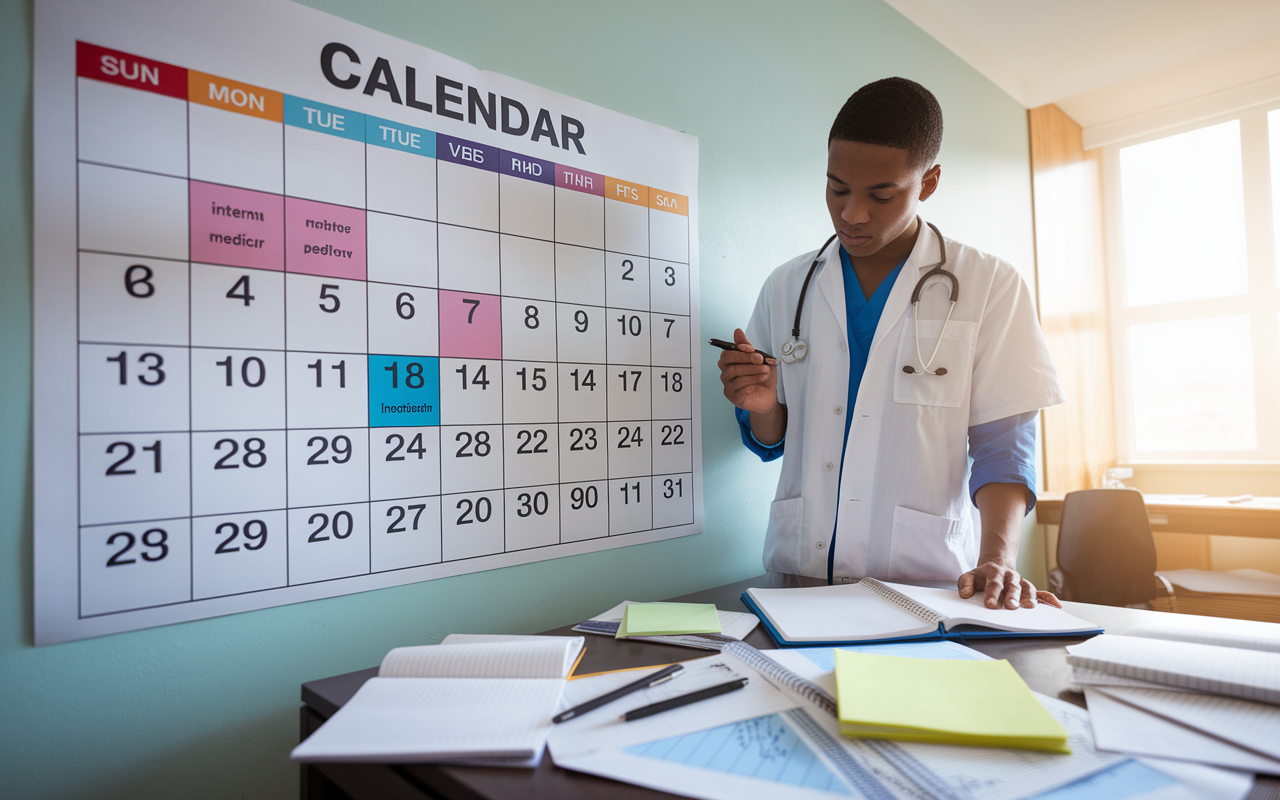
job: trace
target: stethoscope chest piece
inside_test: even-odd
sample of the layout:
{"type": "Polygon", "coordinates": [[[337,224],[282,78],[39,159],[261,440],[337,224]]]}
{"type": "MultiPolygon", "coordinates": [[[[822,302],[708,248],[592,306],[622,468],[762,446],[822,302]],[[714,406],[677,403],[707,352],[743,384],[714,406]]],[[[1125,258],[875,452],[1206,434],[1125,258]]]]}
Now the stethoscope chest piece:
{"type": "Polygon", "coordinates": [[[807,355],[807,343],[804,339],[794,338],[784,343],[783,343],[780,349],[780,358],[785,363],[792,363],[803,361],[807,355]]]}

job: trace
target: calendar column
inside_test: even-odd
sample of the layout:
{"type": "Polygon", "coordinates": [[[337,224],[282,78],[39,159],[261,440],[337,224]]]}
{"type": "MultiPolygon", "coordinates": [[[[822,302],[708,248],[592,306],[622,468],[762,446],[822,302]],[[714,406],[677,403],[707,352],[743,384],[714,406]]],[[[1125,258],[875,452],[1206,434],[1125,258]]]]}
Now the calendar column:
{"type": "Polygon", "coordinates": [[[650,282],[650,330],[653,371],[652,398],[654,435],[652,496],[653,500],[653,528],[693,523],[693,515],[691,350],[688,197],[650,188],[649,200],[650,282]]]}
{"type": "Polygon", "coordinates": [[[655,431],[652,422],[649,306],[649,187],[606,177],[605,210],[606,276],[609,304],[606,314],[608,437],[610,492],[610,534],[618,534],[646,530],[653,528],[651,480],[655,431]]]}
{"type": "Polygon", "coordinates": [[[370,534],[371,570],[377,572],[438,563],[441,559],[439,327],[438,308],[435,132],[368,116],[366,121],[368,289],[369,372],[370,534]]]}
{"type": "Polygon", "coordinates": [[[79,186],[79,290],[80,616],[87,616],[190,601],[190,433],[187,184],[187,70],[83,43],[77,43],[77,127],[79,186]]]}
{"type": "Polygon", "coordinates": [[[288,581],[293,585],[366,574],[370,571],[368,354],[365,184],[365,117],[361,114],[287,95],[284,99],[285,253],[285,343],[288,527],[288,581]]]}
{"type": "Polygon", "coordinates": [[[505,550],[509,552],[560,543],[560,514],[558,436],[558,382],[554,237],[555,163],[502,150],[499,166],[500,224],[500,259],[503,312],[504,424],[505,550]]]}
{"type": "Polygon", "coordinates": [[[561,542],[607,537],[609,533],[609,508],[607,410],[605,252],[605,176],[557,164],[555,196],[556,315],[559,368],[559,429],[561,542]]]}
{"type": "Polygon", "coordinates": [[[189,190],[192,263],[192,577],[195,600],[281,587],[287,585],[287,483],[284,266],[285,253],[283,96],[277,92],[194,71],[189,73],[192,179],[189,190]]]}
{"type": "Polygon", "coordinates": [[[499,149],[437,134],[437,167],[440,350],[441,526],[442,561],[451,561],[504,552],[503,433],[503,323],[499,245],[499,149]]]}

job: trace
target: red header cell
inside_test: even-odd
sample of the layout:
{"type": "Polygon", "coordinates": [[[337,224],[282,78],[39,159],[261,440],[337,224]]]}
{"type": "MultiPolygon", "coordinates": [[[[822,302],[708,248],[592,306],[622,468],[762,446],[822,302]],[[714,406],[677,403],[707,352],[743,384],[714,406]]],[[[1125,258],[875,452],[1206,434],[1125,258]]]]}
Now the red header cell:
{"type": "Polygon", "coordinates": [[[89,78],[182,99],[187,99],[188,89],[187,69],[82,42],[77,40],[77,73],[79,77],[89,78]]]}

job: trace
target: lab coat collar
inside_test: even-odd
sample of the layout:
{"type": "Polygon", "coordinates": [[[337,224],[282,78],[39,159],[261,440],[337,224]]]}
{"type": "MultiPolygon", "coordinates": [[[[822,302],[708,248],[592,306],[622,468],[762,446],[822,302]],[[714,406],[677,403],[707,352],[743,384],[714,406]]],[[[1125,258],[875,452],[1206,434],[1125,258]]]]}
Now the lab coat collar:
{"type": "Polygon", "coordinates": [[[837,323],[839,334],[846,347],[849,346],[847,313],[843,282],[843,272],[839,255],[840,242],[837,237],[821,254],[826,258],[820,267],[816,280],[821,295],[837,323]]]}
{"type": "Polygon", "coordinates": [[[921,275],[940,261],[941,255],[937,237],[922,217],[917,216],[919,231],[912,251],[905,263],[885,304],[872,344],[871,353],[875,353],[880,343],[897,324],[899,319],[906,313],[910,305],[910,297],[921,275]]]}

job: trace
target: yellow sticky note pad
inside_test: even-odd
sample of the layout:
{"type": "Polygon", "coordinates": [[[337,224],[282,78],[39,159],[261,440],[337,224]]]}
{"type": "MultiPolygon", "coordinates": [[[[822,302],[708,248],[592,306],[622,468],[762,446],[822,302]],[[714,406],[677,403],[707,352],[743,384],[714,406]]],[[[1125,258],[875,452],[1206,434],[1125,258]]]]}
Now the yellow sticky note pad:
{"type": "Polygon", "coordinates": [[[710,604],[664,603],[632,603],[627,607],[616,637],[687,634],[692,633],[718,633],[722,631],[716,607],[710,604]]]}
{"type": "Polygon", "coordinates": [[[1066,731],[1047,711],[1007,661],[931,660],[878,655],[839,650],[835,652],[838,710],[841,730],[847,736],[1024,749],[1070,754],[1066,731]]]}

